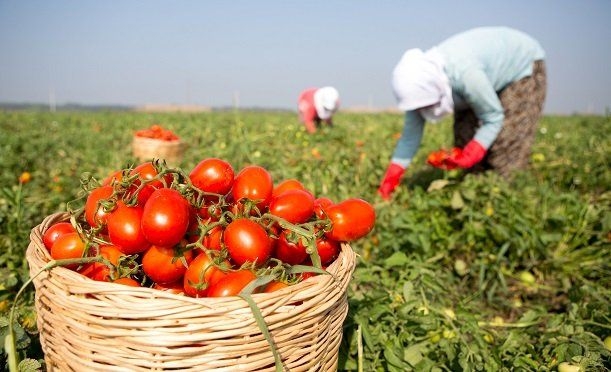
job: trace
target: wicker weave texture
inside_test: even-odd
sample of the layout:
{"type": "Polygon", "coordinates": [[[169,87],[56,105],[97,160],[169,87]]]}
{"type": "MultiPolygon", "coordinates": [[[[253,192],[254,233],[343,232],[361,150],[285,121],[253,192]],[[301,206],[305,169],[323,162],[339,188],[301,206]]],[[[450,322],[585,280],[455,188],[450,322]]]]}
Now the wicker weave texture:
{"type": "MultiPolygon", "coordinates": [[[[136,288],[117,284],[94,281],[66,268],[56,267],[37,276],[34,282],[36,290],[36,305],[41,342],[48,370],[67,371],[166,371],[275,371],[274,358],[269,346],[256,323],[248,304],[239,297],[197,299],[148,288],[136,288]]],[[[252,295],[263,315],[286,371],[333,371],[337,369],[337,355],[342,336],[342,326],[348,310],[346,291],[355,266],[355,254],[349,246],[344,244],[337,260],[326,269],[333,275],[318,275],[298,284],[270,293],[252,295]]],[[[42,235],[49,226],[67,218],[67,214],[59,213],[47,217],[31,231],[31,241],[26,254],[32,276],[37,274],[51,259],[42,242],[42,235]]]]}
{"type": "Polygon", "coordinates": [[[171,141],[166,141],[143,137],[133,136],[132,149],[134,157],[142,161],[149,161],[153,159],[163,159],[170,163],[176,163],[181,161],[185,149],[185,145],[181,140],[171,141]]]}

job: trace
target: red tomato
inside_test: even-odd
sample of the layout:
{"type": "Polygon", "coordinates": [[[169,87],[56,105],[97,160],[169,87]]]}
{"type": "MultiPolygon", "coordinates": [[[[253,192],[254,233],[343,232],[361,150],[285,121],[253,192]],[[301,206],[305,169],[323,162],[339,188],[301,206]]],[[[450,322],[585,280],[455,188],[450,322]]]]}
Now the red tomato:
{"type": "Polygon", "coordinates": [[[142,232],[148,241],[152,244],[160,246],[170,247],[178,244],[185,235],[189,226],[190,220],[190,204],[179,192],[173,189],[162,188],[154,191],[144,206],[141,223],[142,232]]]}
{"type": "Polygon", "coordinates": [[[189,250],[181,254],[172,247],[166,247],[153,245],[145,251],[142,257],[142,269],[147,276],[156,283],[163,284],[171,283],[182,279],[187,269],[187,265],[193,260],[193,252],[189,250]]]}
{"type": "MultiPolygon", "coordinates": [[[[85,250],[85,244],[77,232],[70,232],[72,233],[67,233],[60,236],[56,239],[51,248],[50,253],[51,257],[55,260],[68,259],[74,259],[83,257],[85,250]]],[[[78,263],[73,265],[67,265],[66,268],[74,269],[78,267],[78,263]]]]}
{"type": "Polygon", "coordinates": [[[139,179],[145,181],[150,181],[146,184],[154,188],[164,188],[164,180],[167,185],[171,184],[172,179],[171,175],[164,175],[163,180],[158,177],[159,174],[152,162],[144,162],[133,168],[129,176],[137,174],[139,179]],[[156,179],[153,181],[150,180],[156,179]]]}
{"type": "Polygon", "coordinates": [[[251,282],[256,279],[256,275],[251,270],[240,270],[228,273],[222,278],[210,286],[207,293],[207,297],[221,297],[236,296],[251,282]]]}
{"type": "Polygon", "coordinates": [[[273,188],[272,197],[275,197],[281,194],[286,191],[293,190],[301,190],[309,192],[301,182],[296,179],[287,179],[282,181],[273,188]]]}
{"type": "Polygon", "coordinates": [[[272,242],[265,229],[255,221],[245,218],[241,218],[233,221],[226,227],[223,236],[223,241],[228,250],[231,259],[239,266],[247,262],[255,262],[259,265],[264,264],[269,258],[271,254],[272,242]]]}
{"type": "Polygon", "coordinates": [[[107,216],[107,227],[110,241],[120,249],[125,254],[133,254],[142,252],[149,248],[151,244],[143,234],[141,226],[143,212],[144,208],[139,206],[129,207],[119,200],[115,209],[107,216]]]}
{"type": "Polygon", "coordinates": [[[104,207],[101,202],[111,197],[114,191],[113,186],[102,186],[92,190],[86,199],[85,210],[85,219],[91,227],[96,228],[105,225],[108,214],[105,212],[104,207]]]}
{"type": "Polygon", "coordinates": [[[183,280],[178,280],[178,281],[171,283],[163,284],[155,283],[152,288],[159,290],[172,293],[175,294],[184,294],[183,280]]]}
{"type": "Polygon", "coordinates": [[[222,250],[222,239],[224,230],[221,225],[217,225],[207,232],[207,233],[203,240],[203,244],[205,248],[215,250],[222,250]]]}
{"type": "Polygon", "coordinates": [[[206,192],[224,195],[230,191],[234,180],[234,171],[230,163],[217,158],[208,158],[203,160],[198,164],[194,168],[189,175],[189,177],[193,185],[199,189],[206,192]]]}
{"type": "Polygon", "coordinates": [[[53,244],[59,236],[69,233],[77,232],[70,222],[58,222],[49,227],[43,234],[43,243],[47,250],[50,250],[53,244]]]}
{"type": "Polygon", "coordinates": [[[428,155],[427,159],[427,163],[434,167],[439,167],[443,164],[444,160],[448,157],[444,150],[439,150],[433,152],[428,155]]]}
{"type": "Polygon", "coordinates": [[[314,200],[314,212],[316,216],[320,219],[324,219],[326,218],[326,214],[325,210],[329,207],[334,204],[332,200],[330,198],[326,197],[319,197],[314,200]]]}
{"type": "MultiPolygon", "coordinates": [[[[185,294],[191,297],[205,297],[209,286],[219,280],[227,274],[218,266],[216,266],[213,260],[204,252],[202,252],[191,261],[184,275],[183,282],[183,287],[185,294]]],[[[221,264],[222,266],[229,267],[229,262],[224,260],[221,264]]]]}
{"type": "Polygon", "coordinates": [[[273,190],[273,182],[271,174],[263,167],[252,165],[242,169],[234,179],[233,187],[231,193],[234,201],[237,202],[243,199],[249,199],[257,202],[257,207],[261,210],[265,209],[270,203],[273,190]]]}
{"type": "Polygon", "coordinates": [[[341,249],[340,243],[325,236],[321,237],[316,240],[316,245],[319,257],[320,257],[321,263],[324,266],[328,265],[336,259],[341,249]]]}
{"type": "MultiPolygon", "coordinates": [[[[110,281],[111,269],[105,263],[99,262],[95,262],[84,265],[80,272],[81,274],[97,281],[110,281]]],[[[91,252],[95,255],[99,255],[103,257],[116,267],[119,265],[119,259],[124,255],[115,245],[102,245],[96,249],[96,252],[91,252]]]]}
{"type": "Polygon", "coordinates": [[[123,176],[123,172],[122,170],[118,170],[113,172],[104,180],[103,179],[102,186],[105,186],[112,185],[113,181],[120,182],[122,181],[123,176]]]}
{"type": "Polygon", "coordinates": [[[132,278],[128,277],[121,277],[123,278],[119,278],[113,281],[113,283],[121,284],[123,285],[135,287],[141,287],[141,285],[139,282],[132,278]]]}
{"type": "Polygon", "coordinates": [[[332,223],[332,229],[325,234],[332,240],[349,242],[360,238],[366,235],[373,229],[375,222],[375,211],[372,205],[362,199],[354,198],[350,198],[331,206],[326,209],[327,215],[332,223]]]}
{"type": "Polygon", "coordinates": [[[291,231],[283,230],[280,235],[275,245],[274,257],[285,263],[292,265],[300,264],[310,256],[306,251],[306,247],[302,244],[301,239],[297,236],[292,237],[291,231]],[[296,239],[296,242],[291,241],[296,239]]]}
{"type": "Polygon", "coordinates": [[[265,286],[263,290],[264,293],[269,293],[288,287],[287,283],[282,281],[274,280],[265,286]]]}
{"type": "Polygon", "coordinates": [[[159,179],[159,175],[152,162],[146,162],[137,166],[130,172],[130,176],[138,175],[138,180],[134,180],[132,187],[127,191],[130,193],[134,193],[139,187],[142,181],[150,181],[138,191],[137,201],[138,205],[144,205],[155,189],[164,188],[164,181],[168,186],[172,181],[171,175],[166,175],[163,180],[159,179]]]}
{"type": "Polygon", "coordinates": [[[302,190],[289,190],[284,192],[272,199],[269,208],[269,212],[274,215],[282,218],[291,223],[296,224],[307,222],[314,214],[314,197],[309,192],[302,190]]]}

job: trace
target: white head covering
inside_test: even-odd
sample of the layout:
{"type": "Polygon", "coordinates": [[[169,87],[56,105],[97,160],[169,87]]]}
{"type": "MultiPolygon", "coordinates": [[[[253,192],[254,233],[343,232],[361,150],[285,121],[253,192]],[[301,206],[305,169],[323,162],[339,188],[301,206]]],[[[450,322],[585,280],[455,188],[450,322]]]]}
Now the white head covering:
{"type": "Polygon", "coordinates": [[[319,118],[324,120],[329,119],[332,115],[339,107],[339,94],[337,90],[333,87],[327,86],[318,89],[314,94],[314,104],[317,114],[319,118]]]}
{"type": "Polygon", "coordinates": [[[408,111],[427,108],[421,112],[426,119],[435,121],[444,116],[453,113],[453,105],[452,92],[448,76],[444,70],[445,61],[436,47],[424,52],[419,49],[407,50],[393,70],[392,82],[393,90],[397,100],[399,109],[403,111],[408,111]]]}

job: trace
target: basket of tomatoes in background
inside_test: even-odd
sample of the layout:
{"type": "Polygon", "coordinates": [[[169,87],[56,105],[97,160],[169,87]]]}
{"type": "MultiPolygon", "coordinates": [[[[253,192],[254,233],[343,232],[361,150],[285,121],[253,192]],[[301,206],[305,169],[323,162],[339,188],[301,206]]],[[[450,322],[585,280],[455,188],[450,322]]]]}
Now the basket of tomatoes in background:
{"type": "Polygon", "coordinates": [[[160,124],[155,124],[148,128],[137,130],[134,134],[132,144],[133,156],[141,161],[150,161],[153,159],[163,159],[172,164],[178,164],[182,158],[185,149],[185,145],[177,135],[173,131],[163,128],[160,124]]]}
{"type": "Polygon", "coordinates": [[[246,166],[236,173],[229,162],[216,158],[206,158],[187,173],[156,160],[118,171],[100,183],[94,179],[84,182],[85,196],[68,204],[68,212],[50,215],[32,230],[27,256],[36,291],[37,321],[48,370],[112,369],[113,365],[129,371],[162,370],[269,370],[335,370],[344,321],[348,311],[347,288],[354,270],[356,257],[349,243],[367,235],[375,225],[375,211],[371,204],[358,198],[335,201],[314,195],[295,179],[274,182],[268,169],[255,165],[246,166]]]}

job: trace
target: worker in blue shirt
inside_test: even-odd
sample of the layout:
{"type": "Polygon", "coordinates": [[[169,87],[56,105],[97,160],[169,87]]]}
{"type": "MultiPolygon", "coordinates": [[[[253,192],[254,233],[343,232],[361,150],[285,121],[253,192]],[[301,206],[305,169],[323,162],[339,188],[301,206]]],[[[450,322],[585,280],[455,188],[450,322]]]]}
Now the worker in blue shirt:
{"type": "Polygon", "coordinates": [[[537,41],[525,33],[505,27],[482,27],[456,34],[429,50],[411,49],[406,51],[394,69],[392,79],[393,90],[400,110],[404,111],[404,127],[378,191],[384,199],[389,199],[396,188],[421,143],[425,122],[436,122],[448,115],[454,115],[454,141],[456,147],[439,162],[430,164],[443,169],[492,169],[507,177],[512,171],[526,166],[545,98],[546,91],[545,52],[537,41]]]}

